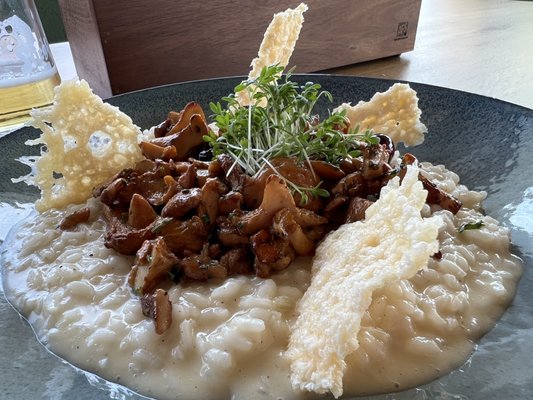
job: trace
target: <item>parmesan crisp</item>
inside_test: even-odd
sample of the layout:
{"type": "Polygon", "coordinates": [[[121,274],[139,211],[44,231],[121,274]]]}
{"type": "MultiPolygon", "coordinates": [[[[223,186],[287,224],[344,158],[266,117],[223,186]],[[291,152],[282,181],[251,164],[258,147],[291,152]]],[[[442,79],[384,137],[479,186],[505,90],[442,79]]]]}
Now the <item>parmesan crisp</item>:
{"type": "MultiPolygon", "coordinates": [[[[258,57],[254,58],[251,63],[252,69],[248,76],[249,81],[260,76],[261,70],[265,67],[278,64],[283,67],[287,66],[294,50],[297,41],[304,21],[303,14],[308,8],[307,4],[301,3],[296,9],[287,9],[286,11],[274,14],[273,18],[264,34],[258,53],[258,57]]],[[[251,104],[249,93],[245,91],[242,91],[237,94],[237,99],[242,106],[247,106],[251,104]]]]}
{"type": "Polygon", "coordinates": [[[337,230],[329,234],[317,249],[313,262],[311,284],[298,305],[299,315],[293,327],[286,355],[291,363],[291,381],[294,388],[321,393],[331,391],[336,398],[343,394],[342,379],[346,367],[345,358],[359,347],[358,334],[362,317],[370,305],[374,291],[388,285],[397,285],[401,279],[408,279],[427,266],[429,257],[438,251],[437,233],[442,223],[441,217],[422,218],[420,212],[425,202],[427,194],[418,178],[419,167],[409,166],[401,185],[397,176],[382,189],[380,197],[366,212],[366,220],[343,225],[337,230]]]}
{"type": "Polygon", "coordinates": [[[28,145],[44,145],[40,156],[33,160],[25,161],[33,170],[31,174],[13,181],[22,181],[40,187],[41,197],[35,204],[37,210],[41,212],[51,208],[60,208],[69,204],[85,202],[91,195],[93,188],[107,181],[119,171],[133,165],[143,157],[138,144],[138,138],[141,133],[139,128],[133,124],[131,118],[115,107],[103,102],[101,98],[94,94],[87,83],[83,81],[65,81],[56,89],[53,107],[31,111],[33,125],[43,132],[37,140],[27,141],[28,145]]]}
{"type": "Polygon", "coordinates": [[[376,93],[369,102],[360,101],[357,105],[352,106],[348,103],[343,103],[333,111],[345,111],[346,115],[352,126],[359,125],[361,130],[371,129],[378,133],[382,133],[389,136],[396,143],[402,142],[409,147],[423,143],[424,135],[427,131],[426,126],[420,121],[421,111],[418,106],[418,98],[416,93],[408,84],[396,83],[385,92],[381,93],[376,93]]]}
{"type": "Polygon", "coordinates": [[[296,9],[287,9],[286,11],[275,14],[265,33],[259,50],[257,58],[253,59],[251,63],[252,69],[249,74],[249,79],[258,78],[263,67],[276,64],[287,66],[294,50],[297,41],[304,21],[303,14],[308,8],[307,4],[301,3],[296,9]]]}

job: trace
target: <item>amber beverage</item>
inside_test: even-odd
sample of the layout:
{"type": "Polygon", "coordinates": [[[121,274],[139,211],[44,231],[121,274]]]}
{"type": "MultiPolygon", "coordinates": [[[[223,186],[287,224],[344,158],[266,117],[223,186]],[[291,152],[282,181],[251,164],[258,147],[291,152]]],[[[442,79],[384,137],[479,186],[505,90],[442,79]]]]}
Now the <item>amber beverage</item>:
{"type": "Polygon", "coordinates": [[[52,56],[33,0],[0,0],[0,132],[14,129],[29,119],[29,114],[32,109],[46,106],[52,103],[54,94],[54,87],[60,83],[60,78],[52,56]]]}

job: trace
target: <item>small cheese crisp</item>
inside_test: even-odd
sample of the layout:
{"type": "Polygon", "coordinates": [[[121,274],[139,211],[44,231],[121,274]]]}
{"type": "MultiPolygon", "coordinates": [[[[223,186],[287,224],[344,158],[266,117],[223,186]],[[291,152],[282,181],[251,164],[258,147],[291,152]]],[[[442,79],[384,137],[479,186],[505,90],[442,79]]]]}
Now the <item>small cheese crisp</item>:
{"type": "Polygon", "coordinates": [[[138,138],[141,133],[139,128],[133,124],[132,119],[115,107],[103,102],[101,98],[94,94],[87,83],[83,81],[64,81],[56,90],[53,107],[32,111],[33,125],[42,131],[40,138],[26,142],[30,145],[44,145],[41,156],[25,162],[32,167],[32,174],[13,181],[23,181],[41,188],[41,197],[36,203],[36,209],[41,212],[50,208],[59,208],[72,203],[81,203],[89,198],[94,187],[105,182],[119,171],[132,165],[143,157],[138,144],[138,138]]]}
{"type": "Polygon", "coordinates": [[[438,251],[437,233],[442,223],[439,217],[422,218],[420,212],[425,202],[427,194],[418,178],[418,167],[409,166],[401,185],[397,176],[381,192],[380,198],[366,212],[366,220],[343,225],[336,231],[329,234],[317,249],[313,263],[311,284],[298,305],[299,315],[292,329],[288,349],[286,354],[291,363],[291,381],[294,388],[321,393],[329,391],[337,398],[343,391],[342,380],[346,365],[344,358],[359,347],[357,337],[362,317],[370,305],[374,291],[387,285],[397,285],[401,279],[408,279],[427,266],[429,257],[438,251]]]}
{"type": "MultiPolygon", "coordinates": [[[[254,58],[251,63],[252,69],[248,76],[249,81],[258,77],[264,67],[278,64],[283,67],[287,66],[294,50],[297,41],[304,21],[303,14],[308,8],[307,4],[301,3],[296,9],[287,9],[286,11],[274,14],[273,18],[264,34],[258,53],[258,57],[254,58]]],[[[242,106],[246,106],[250,104],[250,99],[246,91],[238,92],[238,100],[242,106]]]]}
{"type": "Polygon", "coordinates": [[[376,93],[369,102],[360,101],[357,105],[352,106],[348,103],[344,103],[333,111],[346,110],[346,116],[349,120],[352,126],[359,125],[361,130],[371,129],[378,133],[382,133],[390,136],[395,143],[402,142],[409,147],[423,143],[424,135],[427,131],[426,126],[420,121],[421,111],[418,106],[418,98],[416,92],[407,84],[396,83],[384,93],[376,93]]]}

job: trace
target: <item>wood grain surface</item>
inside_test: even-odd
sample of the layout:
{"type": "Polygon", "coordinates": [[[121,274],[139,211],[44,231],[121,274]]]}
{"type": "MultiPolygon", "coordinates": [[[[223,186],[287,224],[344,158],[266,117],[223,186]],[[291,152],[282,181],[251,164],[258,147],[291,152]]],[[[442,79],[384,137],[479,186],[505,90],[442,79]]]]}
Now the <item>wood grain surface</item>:
{"type": "MultiPolygon", "coordinates": [[[[208,2],[193,2],[162,0],[91,0],[60,0],[67,33],[80,77],[100,77],[96,91],[102,95],[101,88],[101,65],[104,61],[113,94],[169,83],[214,77],[248,74],[250,62],[256,55],[264,33],[274,13],[299,4],[301,0],[283,0],[241,1],[212,0],[208,2]],[[99,35],[105,61],[95,53],[90,54],[83,40],[86,33],[91,39],[99,35]],[[80,12],[80,8],[88,11],[87,17],[80,12]]],[[[306,0],[310,10],[305,13],[305,22],[291,64],[297,66],[298,72],[309,72],[402,53],[413,48],[421,0],[306,0]]]]}
{"type": "Polygon", "coordinates": [[[93,5],[91,0],[79,0],[75,1],[67,0],[59,0],[59,5],[61,9],[65,28],[67,32],[69,40],[73,43],[80,43],[76,46],[71,46],[72,55],[76,61],[76,68],[80,77],[87,80],[90,84],[94,91],[104,98],[111,96],[110,83],[101,41],[94,11],[93,5]]]}
{"type": "MultiPolygon", "coordinates": [[[[436,85],[493,97],[533,109],[533,1],[503,0],[423,0],[421,8],[414,50],[397,56],[320,71],[328,73],[397,79],[436,85]]],[[[70,63],[67,44],[61,44],[53,48],[65,63],[70,63]]],[[[245,59],[245,72],[251,59],[245,59]]],[[[249,51],[255,54],[256,48],[249,51]]],[[[360,42],[352,43],[355,47],[360,42]]]]}

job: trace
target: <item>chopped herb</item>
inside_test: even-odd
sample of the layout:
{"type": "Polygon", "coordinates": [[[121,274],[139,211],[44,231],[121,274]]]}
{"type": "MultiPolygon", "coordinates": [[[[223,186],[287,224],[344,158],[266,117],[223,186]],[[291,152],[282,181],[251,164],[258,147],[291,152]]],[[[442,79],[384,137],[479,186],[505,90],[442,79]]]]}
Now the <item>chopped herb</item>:
{"type": "Polygon", "coordinates": [[[166,226],[170,223],[172,222],[173,218],[167,217],[168,218],[163,218],[159,219],[155,225],[151,228],[151,231],[156,234],[157,234],[166,226]]]}
{"type": "Polygon", "coordinates": [[[458,232],[461,233],[465,231],[466,230],[470,230],[479,229],[484,225],[483,221],[480,220],[476,222],[470,222],[462,224],[458,229],[458,232]]]}
{"type": "Polygon", "coordinates": [[[388,176],[392,176],[391,177],[395,176],[399,174],[402,168],[396,167],[385,173],[387,174],[384,175],[388,176]]]}
{"type": "Polygon", "coordinates": [[[178,283],[183,275],[184,275],[183,270],[179,268],[177,266],[173,266],[170,271],[168,271],[170,278],[174,283],[178,283]]]}
{"type": "Polygon", "coordinates": [[[204,224],[208,225],[210,223],[210,219],[208,214],[203,214],[201,217],[202,220],[204,224]]]}
{"type": "Polygon", "coordinates": [[[214,260],[211,260],[206,263],[203,263],[199,265],[199,269],[206,270],[217,266],[218,265],[218,261],[214,260]]]}

